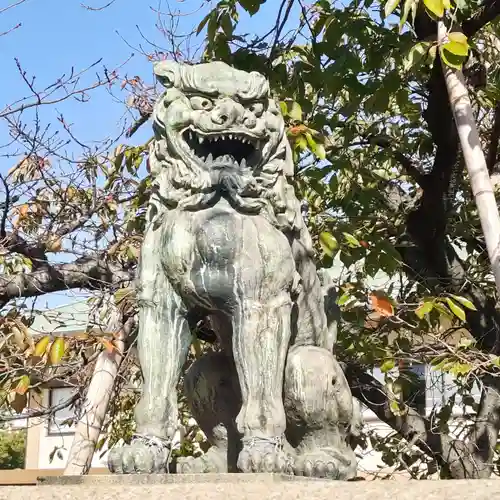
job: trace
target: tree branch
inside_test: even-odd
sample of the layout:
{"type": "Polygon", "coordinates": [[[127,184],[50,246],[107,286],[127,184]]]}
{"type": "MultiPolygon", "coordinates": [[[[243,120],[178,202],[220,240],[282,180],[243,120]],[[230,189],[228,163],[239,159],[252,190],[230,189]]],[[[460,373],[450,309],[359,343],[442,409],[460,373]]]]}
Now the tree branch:
{"type": "Polygon", "coordinates": [[[480,410],[478,414],[470,442],[466,443],[445,434],[439,426],[433,426],[431,420],[421,415],[412,408],[407,408],[406,414],[398,415],[394,414],[389,407],[393,398],[387,391],[385,387],[359,365],[348,363],[345,368],[345,374],[351,388],[353,396],[375,413],[377,417],[396,431],[407,441],[415,445],[425,454],[435,459],[446,475],[455,479],[488,477],[490,473],[491,456],[493,452],[500,423],[500,396],[496,390],[491,390],[484,393],[480,410]]]}
{"type": "Polygon", "coordinates": [[[9,301],[21,297],[25,298],[38,296],[48,293],[79,288],[86,288],[95,289],[107,284],[117,286],[124,282],[133,281],[134,277],[134,270],[124,270],[121,266],[112,264],[105,259],[103,255],[96,257],[83,257],[71,263],[47,266],[31,273],[22,273],[11,275],[0,275],[0,306],[4,305],[9,301]]]}
{"type": "Polygon", "coordinates": [[[492,21],[500,14],[500,0],[486,0],[474,15],[469,19],[462,23],[462,29],[464,34],[468,37],[474,36],[479,30],[492,21]]]}

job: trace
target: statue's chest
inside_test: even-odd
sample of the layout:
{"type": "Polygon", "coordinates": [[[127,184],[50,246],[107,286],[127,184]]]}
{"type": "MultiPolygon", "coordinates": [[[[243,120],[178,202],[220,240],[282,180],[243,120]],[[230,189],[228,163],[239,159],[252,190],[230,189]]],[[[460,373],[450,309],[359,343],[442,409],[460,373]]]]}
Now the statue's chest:
{"type": "Polygon", "coordinates": [[[190,269],[194,266],[224,267],[229,265],[243,253],[248,245],[248,235],[255,232],[255,225],[252,220],[233,211],[214,208],[198,212],[173,212],[168,215],[168,221],[164,228],[163,241],[164,260],[167,265],[176,267],[180,262],[189,263],[190,269]]]}
{"type": "Polygon", "coordinates": [[[289,244],[285,236],[262,217],[244,215],[229,209],[215,208],[194,213],[171,213],[165,226],[162,249],[164,267],[170,280],[178,285],[180,289],[184,288],[183,283],[192,283],[197,292],[210,295],[227,296],[232,295],[236,281],[260,280],[265,276],[269,276],[293,261],[289,244]]]}

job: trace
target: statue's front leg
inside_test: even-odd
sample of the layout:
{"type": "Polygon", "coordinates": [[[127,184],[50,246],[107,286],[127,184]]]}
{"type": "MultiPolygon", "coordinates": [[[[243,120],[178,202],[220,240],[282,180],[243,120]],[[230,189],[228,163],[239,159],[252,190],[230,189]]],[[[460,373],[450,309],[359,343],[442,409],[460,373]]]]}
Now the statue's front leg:
{"type": "Polygon", "coordinates": [[[171,441],[178,427],[177,386],[181,369],[186,359],[191,340],[191,336],[180,297],[176,294],[162,270],[158,250],[160,246],[160,231],[149,230],[146,234],[141,255],[139,310],[138,352],[143,376],[142,396],[135,412],[137,428],[131,444],[110,450],[108,462],[110,470],[117,473],[144,473],[165,472],[168,466],[171,448],[171,441]]]}
{"type": "Polygon", "coordinates": [[[236,420],[238,430],[242,435],[243,448],[238,457],[238,468],[243,472],[291,472],[284,438],[286,420],[282,397],[284,368],[290,336],[291,301],[288,293],[283,292],[273,297],[262,301],[251,299],[244,295],[238,297],[236,310],[233,319],[233,354],[241,389],[242,406],[236,420]]]}

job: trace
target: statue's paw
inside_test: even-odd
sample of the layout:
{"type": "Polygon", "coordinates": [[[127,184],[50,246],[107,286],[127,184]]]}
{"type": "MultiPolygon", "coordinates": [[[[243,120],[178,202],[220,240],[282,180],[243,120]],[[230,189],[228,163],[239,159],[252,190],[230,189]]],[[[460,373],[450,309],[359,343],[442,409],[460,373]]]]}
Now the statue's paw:
{"type": "Polygon", "coordinates": [[[152,444],[146,440],[140,439],[133,441],[130,445],[126,445],[111,449],[108,456],[108,468],[112,473],[123,474],[137,474],[160,473],[165,473],[168,467],[169,451],[169,447],[164,445],[158,445],[152,444]]]}
{"type": "Polygon", "coordinates": [[[292,473],[290,456],[278,446],[270,440],[268,441],[261,441],[257,443],[251,442],[245,443],[242,450],[239,455],[237,465],[239,470],[244,473],[292,473]]]}
{"type": "Polygon", "coordinates": [[[227,454],[226,450],[219,450],[215,448],[210,448],[204,455],[197,457],[182,457],[177,460],[177,473],[184,474],[211,473],[228,473],[227,454]]]}
{"type": "Polygon", "coordinates": [[[354,456],[351,452],[346,450],[348,456],[344,457],[334,450],[318,450],[297,455],[294,461],[294,474],[298,476],[302,476],[331,479],[334,480],[344,480],[349,479],[355,476],[356,464],[354,456]]]}

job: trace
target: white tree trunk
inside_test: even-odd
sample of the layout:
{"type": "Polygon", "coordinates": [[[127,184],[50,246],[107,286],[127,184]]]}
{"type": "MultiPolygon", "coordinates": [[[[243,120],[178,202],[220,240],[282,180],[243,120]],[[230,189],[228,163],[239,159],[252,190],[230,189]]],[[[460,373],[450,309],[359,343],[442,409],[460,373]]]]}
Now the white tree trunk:
{"type": "MultiPolygon", "coordinates": [[[[486,161],[482,148],[471,106],[469,97],[462,71],[458,71],[449,67],[442,61],[443,70],[451,107],[456,124],[464,158],[477,208],[496,285],[498,295],[500,298],[500,217],[492,183],[490,179],[486,161]]],[[[443,22],[438,21],[438,40],[441,44],[448,33],[443,22]]]]}
{"type": "MultiPolygon", "coordinates": [[[[126,324],[120,328],[113,331],[119,331],[114,344],[116,348],[111,352],[104,350],[98,357],[84,403],[82,407],[82,415],[77,425],[73,442],[70,450],[66,467],[63,475],[85,475],[89,471],[96,446],[99,440],[102,428],[118,371],[123,358],[126,339],[130,329],[130,325],[126,324]]],[[[111,325],[119,323],[116,310],[109,324],[111,325]]]]}

